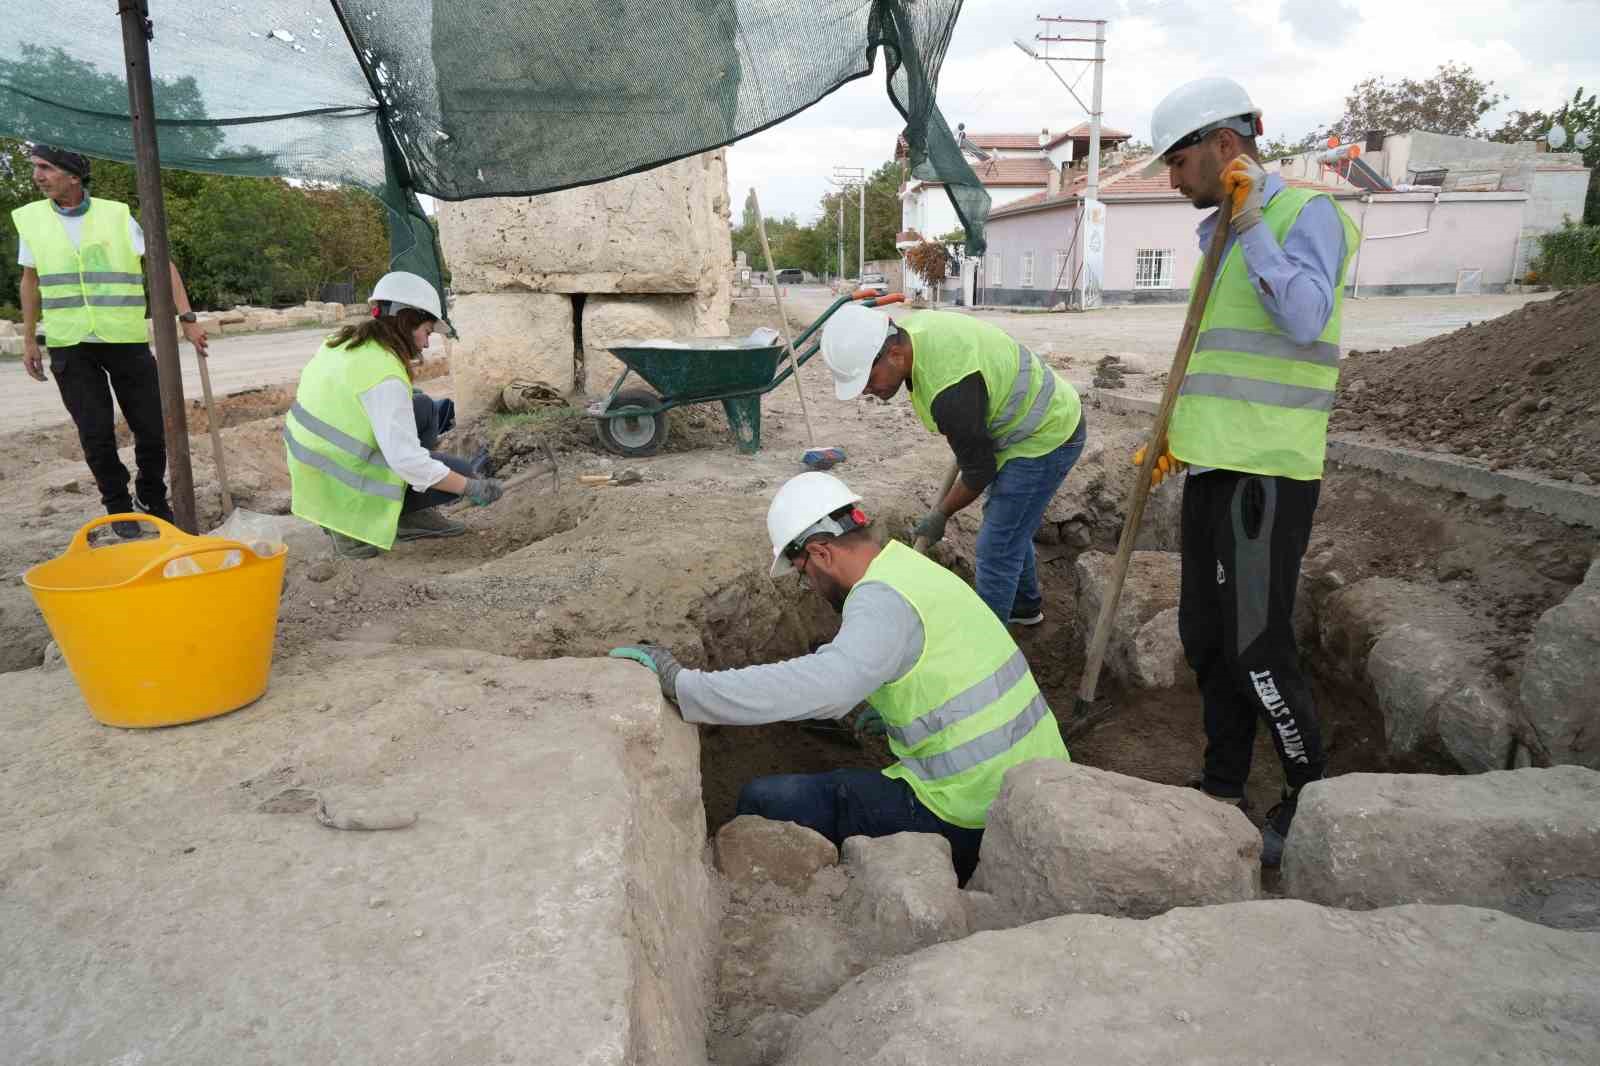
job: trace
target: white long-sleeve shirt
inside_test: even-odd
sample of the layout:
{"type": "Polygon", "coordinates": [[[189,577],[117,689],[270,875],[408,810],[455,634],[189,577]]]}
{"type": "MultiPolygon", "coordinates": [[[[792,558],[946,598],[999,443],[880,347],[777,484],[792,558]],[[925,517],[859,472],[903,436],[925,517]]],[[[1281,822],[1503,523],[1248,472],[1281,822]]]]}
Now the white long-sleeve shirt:
{"type": "Polygon", "coordinates": [[[449,468],[431,456],[420,444],[409,383],[396,378],[387,378],[360,395],[359,399],[368,417],[377,443],[389,467],[417,491],[425,491],[449,474],[449,468]]]}
{"type": "Polygon", "coordinates": [[[858,583],[845,603],[841,628],[834,640],[811,654],[773,664],[713,672],[685,669],[676,676],[677,703],[685,721],[710,724],[751,725],[783,721],[844,717],[879,687],[905,676],[922,657],[925,635],[918,613],[900,593],[880,581],[858,583]]]}

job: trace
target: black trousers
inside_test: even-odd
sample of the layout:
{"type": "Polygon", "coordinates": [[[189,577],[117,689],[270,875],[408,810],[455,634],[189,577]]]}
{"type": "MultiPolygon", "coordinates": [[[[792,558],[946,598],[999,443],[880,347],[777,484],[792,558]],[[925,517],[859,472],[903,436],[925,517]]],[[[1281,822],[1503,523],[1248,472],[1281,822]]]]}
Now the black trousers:
{"type": "Polygon", "coordinates": [[[1207,743],[1204,760],[1205,788],[1218,796],[1242,796],[1248,779],[1258,718],[1266,720],[1291,790],[1322,776],[1326,760],[1310,687],[1301,670],[1292,621],[1300,569],[1320,491],[1320,483],[1218,470],[1186,477],[1182,510],[1182,576],[1178,626],[1187,662],[1196,673],[1202,699],[1207,743]]]}
{"type": "Polygon", "coordinates": [[[165,507],[168,495],[164,481],[166,458],[163,421],[156,363],[147,344],[86,342],[75,345],[49,348],[51,370],[64,403],[75,424],[85,456],[108,513],[132,512],[133,502],[129,492],[130,474],[118,456],[112,396],[121,408],[133,436],[138,473],[135,485],[139,497],[148,507],[165,507]]]}

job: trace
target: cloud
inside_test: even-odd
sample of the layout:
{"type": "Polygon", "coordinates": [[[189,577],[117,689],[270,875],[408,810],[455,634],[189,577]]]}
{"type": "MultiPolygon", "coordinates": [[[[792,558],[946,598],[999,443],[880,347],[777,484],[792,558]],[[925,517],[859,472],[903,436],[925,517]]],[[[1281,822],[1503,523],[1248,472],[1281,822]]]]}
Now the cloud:
{"type": "Polygon", "coordinates": [[[1312,45],[1336,45],[1345,40],[1361,21],[1360,13],[1352,5],[1341,0],[1284,0],[1279,16],[1289,24],[1298,38],[1312,45]]]}

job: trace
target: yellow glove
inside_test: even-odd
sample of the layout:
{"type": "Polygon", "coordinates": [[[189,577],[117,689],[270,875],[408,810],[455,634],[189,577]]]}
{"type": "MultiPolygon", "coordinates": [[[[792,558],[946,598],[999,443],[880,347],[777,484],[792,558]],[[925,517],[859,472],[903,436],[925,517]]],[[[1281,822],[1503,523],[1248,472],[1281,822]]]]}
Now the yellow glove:
{"type": "MultiPolygon", "coordinates": [[[[1151,472],[1151,488],[1158,487],[1167,476],[1175,474],[1183,470],[1187,465],[1179,460],[1168,450],[1157,458],[1151,472]]],[[[1134,454],[1132,461],[1135,466],[1141,466],[1144,462],[1148,445],[1140,447],[1134,454]]]]}
{"type": "Polygon", "coordinates": [[[1232,160],[1225,168],[1222,175],[1223,189],[1232,201],[1231,227],[1236,235],[1241,235],[1261,221],[1263,216],[1264,190],[1266,175],[1260,164],[1247,156],[1241,155],[1232,160]]]}

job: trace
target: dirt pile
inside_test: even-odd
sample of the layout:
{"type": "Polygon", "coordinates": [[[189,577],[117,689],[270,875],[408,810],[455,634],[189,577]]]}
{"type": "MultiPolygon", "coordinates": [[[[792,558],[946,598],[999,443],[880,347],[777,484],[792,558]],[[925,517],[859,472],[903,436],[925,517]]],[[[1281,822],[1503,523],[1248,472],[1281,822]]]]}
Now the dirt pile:
{"type": "Polygon", "coordinates": [[[1335,431],[1365,431],[1403,445],[1456,453],[1485,462],[1492,468],[1516,467],[1581,484],[1600,483],[1600,286],[1589,286],[1405,348],[1352,354],[1343,364],[1340,391],[1330,426],[1335,431]]]}

